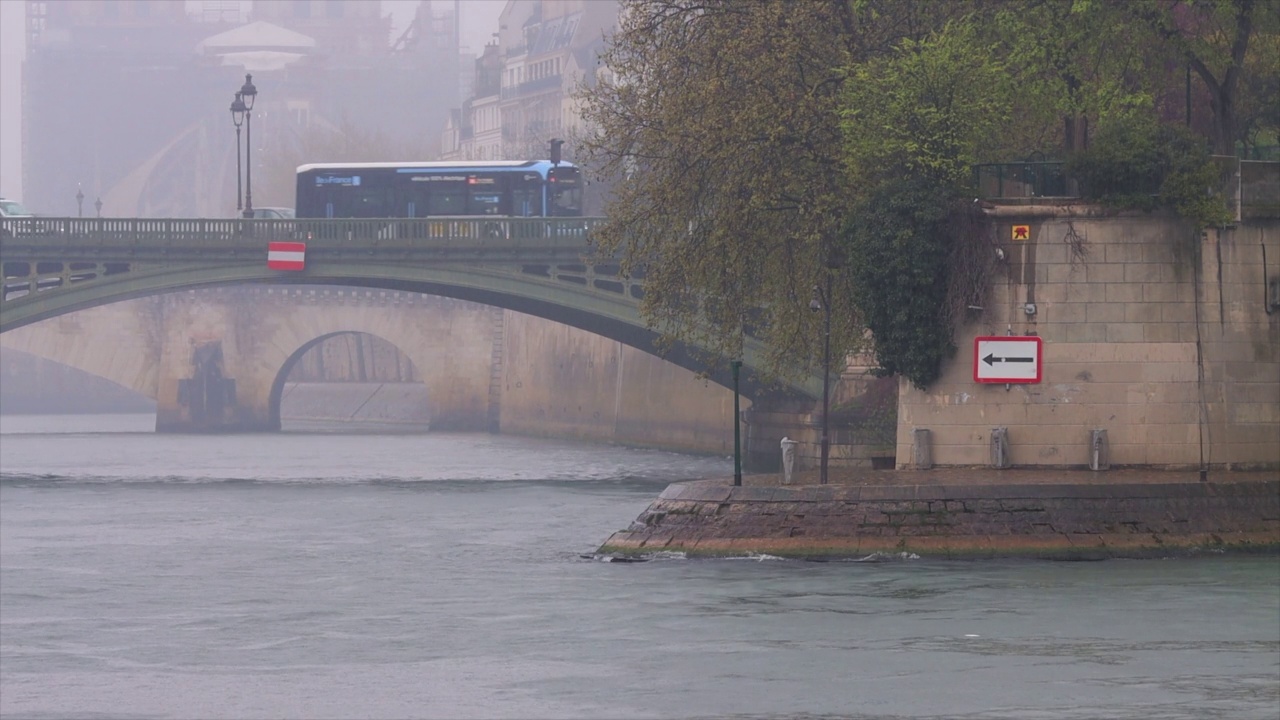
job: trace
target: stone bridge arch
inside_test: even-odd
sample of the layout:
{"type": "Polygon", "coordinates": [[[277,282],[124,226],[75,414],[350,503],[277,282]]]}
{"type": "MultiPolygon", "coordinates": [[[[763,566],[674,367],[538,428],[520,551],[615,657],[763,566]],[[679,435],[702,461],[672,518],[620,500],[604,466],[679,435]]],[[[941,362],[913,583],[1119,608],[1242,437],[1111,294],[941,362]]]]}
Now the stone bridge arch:
{"type": "Polygon", "coordinates": [[[471,302],[414,293],[352,288],[239,288],[203,292],[201,302],[178,304],[169,320],[157,400],[157,431],[214,428],[245,431],[280,430],[280,401],[289,371],[307,351],[327,338],[351,332],[373,335],[398,348],[416,366],[427,388],[429,403],[441,429],[478,430],[485,429],[493,342],[493,313],[490,308],[471,302]],[[213,372],[200,365],[201,360],[219,356],[220,363],[213,372]]]}
{"type": "Polygon", "coordinates": [[[355,333],[373,336],[395,347],[412,362],[426,390],[434,430],[477,431],[488,429],[495,322],[501,323],[501,311],[464,301],[426,296],[407,299],[403,293],[393,293],[402,303],[414,302],[427,312],[411,313],[369,312],[387,292],[350,290],[339,306],[326,305],[326,312],[277,330],[272,343],[284,356],[264,358],[267,371],[278,360],[266,397],[269,427],[279,430],[285,385],[293,369],[306,354],[329,339],[355,333]]]}
{"type": "Polygon", "coordinates": [[[302,402],[308,409],[299,414],[314,420],[339,422],[353,420],[372,404],[365,416],[384,413],[388,401],[397,406],[381,416],[387,424],[429,425],[431,410],[430,401],[419,392],[407,392],[395,386],[419,386],[424,390],[428,387],[416,365],[400,348],[380,336],[358,331],[346,331],[323,335],[298,348],[285,362],[272,386],[270,401],[271,418],[285,430],[287,404],[302,402]],[[398,357],[394,374],[376,362],[378,351],[389,346],[398,357]],[[348,350],[347,362],[340,362],[335,370],[324,362],[325,352],[348,350]],[[298,374],[307,370],[302,361],[313,355],[312,377],[300,380],[298,374]],[[334,392],[319,392],[315,386],[308,391],[298,389],[308,382],[330,388],[334,392]],[[354,344],[328,342],[337,339],[354,340],[354,344]],[[397,365],[401,357],[409,365],[408,369],[397,365]],[[366,361],[373,362],[372,372],[366,371],[366,361]],[[407,397],[409,406],[394,400],[407,397]],[[365,339],[372,342],[366,352],[365,339]],[[332,379],[336,373],[342,379],[332,379]]]}

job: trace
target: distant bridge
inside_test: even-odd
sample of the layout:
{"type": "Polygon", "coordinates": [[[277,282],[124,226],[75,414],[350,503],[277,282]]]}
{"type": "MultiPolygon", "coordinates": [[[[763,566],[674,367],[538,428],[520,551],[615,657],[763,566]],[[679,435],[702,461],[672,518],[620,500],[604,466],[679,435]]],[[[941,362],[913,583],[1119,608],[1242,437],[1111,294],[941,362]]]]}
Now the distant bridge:
{"type": "MultiPolygon", "coordinates": [[[[367,287],[417,292],[478,302],[564,323],[655,354],[657,334],[646,327],[637,310],[644,288],[638,280],[619,277],[616,263],[595,258],[590,234],[603,218],[449,218],[356,220],[277,220],[0,218],[0,332],[75,311],[124,300],[198,288],[243,284],[299,284],[367,287]],[[305,268],[298,272],[267,268],[268,242],[305,242],[305,268]]],[[[748,340],[744,353],[743,395],[757,399],[778,391],[759,382],[756,373],[764,353],[758,341],[748,340]]],[[[694,372],[706,372],[713,382],[732,387],[729,368],[707,368],[698,358],[697,348],[676,345],[662,357],[694,372]]],[[[784,394],[813,399],[821,395],[821,375],[813,375],[781,388],[784,394]]]]}

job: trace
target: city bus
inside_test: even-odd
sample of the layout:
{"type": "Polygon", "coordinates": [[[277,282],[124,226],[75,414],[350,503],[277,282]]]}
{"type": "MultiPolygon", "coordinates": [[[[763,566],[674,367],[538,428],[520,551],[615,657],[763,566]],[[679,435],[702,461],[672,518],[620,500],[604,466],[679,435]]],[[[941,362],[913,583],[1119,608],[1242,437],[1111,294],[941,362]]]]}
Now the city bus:
{"type": "Polygon", "coordinates": [[[524,161],[405,162],[308,164],[297,167],[296,218],[408,218],[486,216],[518,218],[531,217],[581,217],[583,186],[579,169],[570,162],[524,161]]]}

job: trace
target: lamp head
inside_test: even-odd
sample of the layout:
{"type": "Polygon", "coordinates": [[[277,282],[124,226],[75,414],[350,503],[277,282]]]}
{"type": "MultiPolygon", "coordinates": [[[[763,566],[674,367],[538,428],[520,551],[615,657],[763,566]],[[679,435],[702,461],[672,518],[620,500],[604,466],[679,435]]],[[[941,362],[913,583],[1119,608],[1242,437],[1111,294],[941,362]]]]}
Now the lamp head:
{"type": "Polygon", "coordinates": [[[233,119],[233,124],[238,128],[243,124],[244,118],[247,108],[242,98],[242,93],[237,92],[230,107],[233,119]]]}
{"type": "Polygon", "coordinates": [[[239,93],[243,97],[246,111],[251,111],[253,107],[257,92],[256,86],[252,85],[251,74],[246,74],[246,80],[239,93]]]}

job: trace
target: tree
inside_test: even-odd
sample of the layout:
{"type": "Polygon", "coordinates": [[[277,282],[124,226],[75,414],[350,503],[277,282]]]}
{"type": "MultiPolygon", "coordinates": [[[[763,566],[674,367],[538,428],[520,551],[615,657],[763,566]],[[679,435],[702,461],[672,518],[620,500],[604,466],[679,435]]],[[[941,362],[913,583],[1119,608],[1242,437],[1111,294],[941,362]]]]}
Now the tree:
{"type": "Polygon", "coordinates": [[[904,3],[893,0],[631,0],[623,4],[618,29],[602,58],[607,69],[593,86],[578,89],[588,133],[578,154],[595,179],[613,185],[607,223],[597,234],[600,252],[618,256],[625,273],[644,273],[646,286],[641,310],[647,322],[667,339],[701,344],[722,360],[741,356],[744,333],[765,340],[771,374],[793,374],[820,356],[819,315],[808,310],[813,288],[832,274],[832,349],[837,357],[856,348],[865,334],[837,253],[839,232],[848,219],[854,193],[843,157],[839,113],[843,77],[851,63],[888,51],[900,38],[928,32],[940,17],[964,11],[962,3],[904,3]]]}
{"type": "MultiPolygon", "coordinates": [[[[1248,141],[1247,128],[1239,123],[1237,106],[1241,101],[1241,92],[1262,79],[1245,76],[1253,67],[1264,73],[1275,71],[1275,66],[1265,63],[1250,63],[1250,42],[1260,30],[1273,37],[1280,22],[1280,7],[1272,0],[1131,0],[1117,6],[1129,15],[1134,32],[1150,32],[1161,41],[1165,58],[1178,64],[1188,66],[1207,90],[1213,115],[1209,138],[1216,154],[1234,155],[1236,141],[1248,141]]],[[[1277,99],[1273,97],[1269,100],[1273,107],[1277,99]]],[[[1271,49],[1268,41],[1263,47],[1271,49]]]]}
{"type": "MultiPolygon", "coordinates": [[[[606,226],[596,235],[602,252],[619,254],[624,272],[644,272],[646,287],[641,309],[646,319],[667,338],[699,343],[724,358],[740,357],[744,330],[758,335],[774,349],[775,372],[793,367],[781,358],[813,357],[818,338],[816,320],[809,311],[810,291],[824,273],[832,242],[845,218],[848,192],[836,112],[842,69],[849,61],[851,8],[844,0],[792,3],[781,0],[637,0],[624,6],[617,32],[603,59],[611,73],[583,94],[584,120],[596,133],[584,139],[583,160],[615,189],[606,226]]],[[[843,339],[854,335],[855,318],[848,296],[835,299],[833,321],[843,339]]]]}
{"type": "Polygon", "coordinates": [[[860,193],[844,238],[854,299],[874,337],[873,347],[881,371],[903,375],[923,389],[937,377],[941,362],[953,353],[952,331],[967,306],[981,303],[993,255],[974,219],[970,170],[974,164],[1006,147],[1019,85],[1009,63],[982,40],[974,18],[949,22],[942,30],[922,40],[903,40],[892,54],[857,65],[849,71],[842,126],[846,142],[846,163],[860,193]]]}

